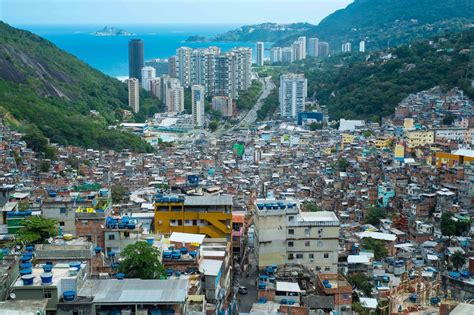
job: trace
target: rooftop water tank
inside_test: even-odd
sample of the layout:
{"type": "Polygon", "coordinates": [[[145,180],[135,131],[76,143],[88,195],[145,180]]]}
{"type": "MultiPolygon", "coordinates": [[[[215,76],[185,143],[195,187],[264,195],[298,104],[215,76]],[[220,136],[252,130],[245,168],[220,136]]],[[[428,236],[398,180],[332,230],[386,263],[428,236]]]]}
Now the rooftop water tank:
{"type": "Polygon", "coordinates": [[[44,264],[42,267],[44,272],[51,272],[53,268],[53,266],[48,264],[44,264]]]}
{"type": "Polygon", "coordinates": [[[132,229],[131,230],[135,229],[136,226],[135,223],[130,223],[127,225],[128,229],[132,229]]]}
{"type": "Polygon", "coordinates": [[[81,263],[79,262],[70,262],[69,265],[70,268],[76,268],[76,270],[80,270],[81,266],[81,263]]]}
{"type": "Polygon", "coordinates": [[[76,276],[78,272],[77,268],[73,267],[72,267],[70,268],[69,269],[69,276],[74,277],[72,276],[76,276]]]}
{"type": "Polygon", "coordinates": [[[97,254],[101,252],[102,250],[103,249],[99,246],[96,246],[95,249],[95,253],[97,254]]]}
{"type": "Polygon", "coordinates": [[[76,294],[76,292],[74,291],[66,291],[63,293],[63,297],[64,301],[74,301],[76,294]]]}
{"type": "Polygon", "coordinates": [[[31,268],[28,268],[20,270],[20,275],[27,275],[32,274],[32,270],[31,268]]]}
{"type": "Polygon", "coordinates": [[[42,284],[51,284],[52,282],[53,274],[49,272],[41,274],[41,278],[42,284]]]}
{"type": "Polygon", "coordinates": [[[20,266],[20,269],[25,269],[32,268],[32,263],[28,262],[24,263],[23,262],[20,266]]]}
{"type": "Polygon", "coordinates": [[[123,280],[125,276],[125,274],[123,273],[117,273],[116,276],[117,280],[123,280]]]}
{"type": "Polygon", "coordinates": [[[188,251],[187,248],[183,247],[180,249],[181,254],[187,254],[188,251]]]}
{"type": "Polygon", "coordinates": [[[110,257],[115,257],[115,252],[111,251],[110,251],[106,254],[110,257]]]}
{"type": "Polygon", "coordinates": [[[27,245],[26,247],[26,251],[29,252],[33,252],[34,248],[34,246],[32,245],[27,245]]]}
{"type": "Polygon", "coordinates": [[[34,276],[30,274],[26,274],[28,275],[22,275],[21,278],[23,281],[23,283],[26,287],[28,285],[32,285],[33,283],[34,276]]]}

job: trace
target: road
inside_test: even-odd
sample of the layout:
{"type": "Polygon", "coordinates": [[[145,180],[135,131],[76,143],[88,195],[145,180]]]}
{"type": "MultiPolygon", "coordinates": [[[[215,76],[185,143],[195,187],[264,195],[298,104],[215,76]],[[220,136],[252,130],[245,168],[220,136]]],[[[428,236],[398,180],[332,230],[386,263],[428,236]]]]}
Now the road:
{"type": "Polygon", "coordinates": [[[244,274],[240,279],[240,285],[244,286],[248,289],[248,293],[245,295],[236,295],[239,300],[239,313],[249,313],[252,307],[253,303],[257,302],[257,290],[255,280],[258,275],[255,258],[253,252],[249,252],[249,262],[252,266],[249,273],[249,275],[247,278],[244,274]]]}
{"type": "Polygon", "coordinates": [[[257,119],[257,112],[263,104],[264,100],[268,97],[272,90],[276,87],[270,76],[265,78],[260,78],[259,80],[262,84],[262,90],[255,104],[246,114],[238,116],[239,124],[235,125],[228,129],[222,128],[217,129],[213,134],[216,138],[218,138],[223,135],[223,134],[236,128],[246,127],[252,125],[257,119]]]}

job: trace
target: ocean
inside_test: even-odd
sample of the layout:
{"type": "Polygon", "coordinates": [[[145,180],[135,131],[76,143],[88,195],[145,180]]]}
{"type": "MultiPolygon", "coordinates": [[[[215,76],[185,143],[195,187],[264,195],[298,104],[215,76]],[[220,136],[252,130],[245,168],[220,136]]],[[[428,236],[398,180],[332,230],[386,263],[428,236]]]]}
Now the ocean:
{"type": "MultiPolygon", "coordinates": [[[[222,42],[188,43],[184,41],[190,36],[195,35],[213,36],[240,27],[240,25],[109,25],[136,34],[132,36],[97,36],[90,34],[101,29],[106,25],[13,25],[16,27],[30,31],[49,40],[62,49],[68,52],[109,76],[120,77],[128,76],[128,41],[132,38],[138,38],[143,39],[145,60],[156,58],[167,58],[175,54],[176,49],[181,46],[188,46],[194,48],[213,46],[218,46],[224,51],[240,46],[255,48],[255,43],[247,42],[222,42]]],[[[267,43],[264,47],[269,48],[272,43],[267,43]]],[[[264,54],[269,55],[268,50],[264,54]]]]}

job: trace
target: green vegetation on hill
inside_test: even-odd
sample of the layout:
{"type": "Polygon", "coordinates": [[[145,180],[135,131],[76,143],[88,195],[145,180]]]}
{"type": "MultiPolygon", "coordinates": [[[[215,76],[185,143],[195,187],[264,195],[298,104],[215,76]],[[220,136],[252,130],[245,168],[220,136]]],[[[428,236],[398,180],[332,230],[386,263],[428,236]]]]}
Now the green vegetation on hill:
{"type": "MultiPolygon", "coordinates": [[[[132,134],[108,128],[108,124],[115,124],[121,121],[124,110],[128,109],[127,85],[101,73],[44,39],[29,32],[13,28],[0,21],[0,113],[14,118],[19,124],[20,131],[29,131],[21,128],[28,125],[35,126],[45,136],[55,143],[105,149],[122,149],[126,148],[136,151],[149,151],[153,149],[138,137],[132,134]],[[91,110],[98,111],[98,115],[91,114],[91,110]]],[[[142,101],[142,109],[135,119],[140,120],[160,107],[159,101],[143,96],[142,101]]]]}
{"type": "MultiPolygon", "coordinates": [[[[305,36],[319,38],[330,43],[332,49],[339,51],[342,41],[353,41],[354,49],[358,48],[357,44],[360,40],[365,39],[367,48],[371,50],[392,47],[418,39],[442,35],[447,31],[460,31],[469,27],[474,20],[474,1],[469,0],[356,0],[345,8],[337,11],[323,19],[318,25],[304,32],[305,36]]],[[[299,35],[292,35],[278,41],[275,45],[285,45],[295,40],[299,35]]]]}
{"type": "Polygon", "coordinates": [[[429,40],[421,41],[389,50],[385,53],[374,53],[366,57],[359,55],[340,55],[324,60],[308,59],[301,63],[291,65],[288,70],[298,72],[304,72],[308,80],[308,96],[314,95],[321,105],[327,105],[331,119],[346,118],[357,118],[377,120],[381,117],[391,115],[395,107],[409,94],[439,86],[448,89],[456,86],[462,88],[470,97],[474,97],[474,90],[471,84],[471,80],[474,76],[474,68],[472,64],[468,66],[470,58],[473,54],[474,28],[461,33],[433,39],[431,45],[429,40]]]}
{"type": "Polygon", "coordinates": [[[259,80],[254,80],[253,79],[252,84],[248,90],[240,94],[239,97],[236,102],[236,106],[239,111],[245,110],[249,110],[254,106],[257,101],[262,89],[262,84],[259,80]]]}

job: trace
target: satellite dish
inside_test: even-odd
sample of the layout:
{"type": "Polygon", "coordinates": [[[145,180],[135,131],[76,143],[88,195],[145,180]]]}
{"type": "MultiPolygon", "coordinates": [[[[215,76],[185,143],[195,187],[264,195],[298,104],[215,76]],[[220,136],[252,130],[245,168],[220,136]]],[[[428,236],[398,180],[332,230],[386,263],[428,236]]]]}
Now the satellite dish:
{"type": "Polygon", "coordinates": [[[13,291],[12,294],[11,292],[9,296],[11,300],[15,300],[16,299],[16,295],[13,291]]]}
{"type": "Polygon", "coordinates": [[[19,244],[18,243],[15,247],[16,250],[21,250],[22,246],[19,244]]]}

